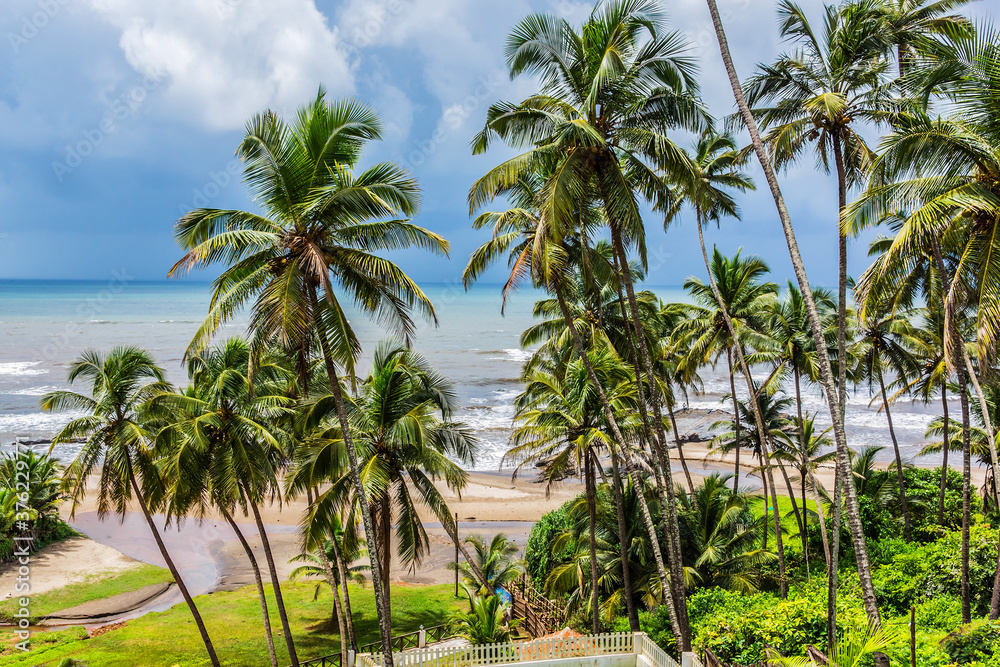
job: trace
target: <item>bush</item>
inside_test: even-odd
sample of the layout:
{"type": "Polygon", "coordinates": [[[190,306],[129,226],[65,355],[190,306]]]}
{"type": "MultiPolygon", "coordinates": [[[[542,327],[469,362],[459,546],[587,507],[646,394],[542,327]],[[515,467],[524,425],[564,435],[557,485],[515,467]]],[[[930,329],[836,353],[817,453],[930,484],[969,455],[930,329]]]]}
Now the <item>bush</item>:
{"type": "Polygon", "coordinates": [[[989,664],[995,662],[994,656],[1000,657],[1000,622],[994,621],[980,621],[959,628],[944,638],[941,643],[942,648],[953,662],[960,665],[979,663],[989,664]]]}
{"type": "MultiPolygon", "coordinates": [[[[638,611],[640,630],[645,633],[661,648],[673,656],[677,658],[677,643],[671,629],[668,609],[664,604],[651,611],[638,611]]],[[[618,617],[613,625],[612,632],[630,632],[628,617],[618,617]]]]}
{"type": "MultiPolygon", "coordinates": [[[[905,614],[911,605],[916,605],[938,597],[956,597],[960,595],[961,531],[952,531],[938,541],[927,544],[912,544],[907,548],[899,548],[890,561],[874,569],[873,579],[877,596],[883,608],[898,614],[905,614]]],[[[970,586],[974,613],[984,615],[989,605],[997,558],[996,535],[993,529],[985,525],[972,526],[970,541],[970,586]]]]}
{"type": "Polygon", "coordinates": [[[961,599],[950,597],[938,597],[926,601],[916,606],[916,621],[918,629],[923,630],[930,629],[949,632],[962,624],[961,599]]]}
{"type": "MultiPolygon", "coordinates": [[[[931,541],[940,536],[942,530],[937,521],[937,514],[941,468],[922,468],[914,467],[904,470],[904,481],[906,485],[908,505],[911,513],[911,522],[914,538],[920,541],[931,541]]],[[[957,529],[961,527],[962,517],[962,476],[959,470],[949,467],[946,484],[943,516],[945,529],[957,529]]],[[[972,493],[973,513],[978,512],[979,502],[977,494],[972,493]]]]}
{"type": "Polygon", "coordinates": [[[551,570],[569,559],[570,555],[568,548],[564,553],[553,554],[550,547],[558,534],[570,528],[569,510],[576,499],[567,502],[559,508],[544,515],[532,528],[525,549],[525,555],[526,571],[533,582],[540,586],[544,583],[551,570]]]}

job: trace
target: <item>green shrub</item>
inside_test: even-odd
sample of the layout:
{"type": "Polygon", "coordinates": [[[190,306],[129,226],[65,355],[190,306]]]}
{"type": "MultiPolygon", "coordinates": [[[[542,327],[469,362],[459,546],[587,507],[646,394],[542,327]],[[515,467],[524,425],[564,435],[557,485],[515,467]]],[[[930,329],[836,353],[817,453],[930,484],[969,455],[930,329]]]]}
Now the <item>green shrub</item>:
{"type": "Polygon", "coordinates": [[[979,621],[959,628],[945,637],[941,643],[942,648],[953,662],[960,665],[967,665],[975,663],[987,663],[994,662],[994,656],[1000,657],[1000,621],[979,621]]]}
{"type": "MultiPolygon", "coordinates": [[[[641,632],[645,633],[663,650],[676,657],[677,653],[677,643],[671,629],[668,610],[664,604],[651,611],[642,611],[638,613],[641,632]]],[[[628,617],[618,617],[613,625],[612,632],[630,632],[628,617]]]]}
{"type": "Polygon", "coordinates": [[[571,556],[567,553],[552,554],[551,546],[557,535],[570,527],[570,521],[568,515],[570,507],[576,500],[570,500],[559,508],[544,515],[532,528],[525,549],[525,555],[526,571],[533,582],[541,586],[553,568],[564,562],[571,556]]]}
{"type": "Polygon", "coordinates": [[[962,624],[961,599],[950,597],[938,597],[926,601],[916,606],[916,621],[918,629],[923,630],[930,629],[948,632],[962,624]]]}
{"type": "MultiPolygon", "coordinates": [[[[937,541],[926,544],[911,544],[908,549],[899,549],[891,561],[873,569],[873,579],[877,596],[883,608],[895,614],[905,614],[910,607],[938,597],[956,597],[960,595],[961,531],[952,531],[937,541]]],[[[970,541],[970,585],[973,609],[976,614],[985,614],[989,605],[997,558],[996,531],[985,525],[972,526],[970,541]]]]}

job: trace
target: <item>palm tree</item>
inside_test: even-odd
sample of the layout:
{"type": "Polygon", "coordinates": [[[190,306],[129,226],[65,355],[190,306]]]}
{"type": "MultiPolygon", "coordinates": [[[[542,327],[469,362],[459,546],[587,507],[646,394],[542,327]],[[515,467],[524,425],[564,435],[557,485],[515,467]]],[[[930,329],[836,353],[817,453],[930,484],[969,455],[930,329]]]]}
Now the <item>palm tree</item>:
{"type": "MultiPolygon", "coordinates": [[[[753,255],[743,258],[741,249],[731,258],[727,258],[715,247],[709,272],[711,282],[707,285],[694,276],[685,281],[684,288],[702,309],[678,327],[678,334],[687,338],[685,343],[694,364],[715,363],[725,352],[730,386],[730,396],[736,397],[734,362],[737,358],[736,349],[766,350],[774,345],[766,334],[766,312],[778,289],[773,282],[762,282],[770,269],[763,259],[753,255]]],[[[741,423],[739,412],[734,410],[736,450],[735,477],[739,476],[739,447],[741,423]]],[[[755,412],[748,414],[756,424],[755,412]]]]}
{"type": "Polygon", "coordinates": [[[766,515],[756,519],[750,506],[750,498],[742,492],[733,493],[728,487],[728,475],[712,474],[704,479],[692,495],[680,493],[682,534],[687,548],[686,557],[696,572],[698,583],[707,588],[716,587],[750,594],[759,590],[761,566],[774,559],[775,555],[760,545],[762,535],[768,530],[766,515]]]}
{"type": "MultiPolygon", "coordinates": [[[[486,577],[486,584],[481,587],[478,595],[483,596],[495,593],[517,579],[523,571],[523,562],[516,557],[520,548],[503,533],[496,533],[489,542],[477,535],[471,535],[465,539],[465,543],[471,546],[479,571],[486,577]]],[[[448,569],[460,571],[467,586],[476,586],[479,582],[478,576],[466,562],[459,565],[449,562],[448,569]]]]}
{"type": "Polygon", "coordinates": [[[513,631],[519,623],[520,619],[508,621],[506,615],[508,606],[504,604],[499,595],[490,595],[482,597],[467,590],[470,604],[469,612],[457,614],[450,622],[451,629],[456,635],[469,641],[473,646],[494,644],[509,643],[513,636],[513,631]]]}
{"type": "MultiPolygon", "coordinates": [[[[546,182],[541,208],[554,235],[564,237],[579,224],[574,213],[583,199],[594,199],[603,210],[628,300],[629,313],[644,375],[653,378],[651,354],[642,337],[642,328],[626,253],[632,246],[645,261],[644,228],[636,192],[648,193],[653,200],[668,196],[655,170],[683,170],[685,161],[666,134],[677,128],[700,131],[709,125],[708,115],[694,97],[697,86],[693,63],[684,53],[688,45],[678,33],[667,32],[656,0],[608,0],[596,6],[580,31],[556,16],[541,14],[528,15],[510,34],[506,51],[508,68],[512,78],[524,74],[540,76],[542,90],[519,103],[496,103],[488,109],[486,127],[473,141],[474,152],[483,153],[495,138],[525,152],[503,163],[478,180],[469,194],[472,211],[540,165],[554,159],[559,163],[546,182]]],[[[652,425],[648,428],[657,464],[668,483],[661,489],[668,503],[667,543],[672,576],[673,597],[682,647],[689,646],[682,575],[677,558],[679,542],[660,398],[654,390],[650,395],[652,425]]]]}
{"type": "Polygon", "coordinates": [[[975,31],[970,21],[962,15],[946,13],[969,3],[973,0],[883,0],[879,9],[884,13],[884,19],[891,34],[891,43],[896,47],[899,76],[903,78],[918,51],[926,50],[930,41],[944,37],[945,39],[970,38],[975,31]]]}
{"type": "MultiPolygon", "coordinates": [[[[830,553],[829,541],[825,521],[825,514],[820,497],[820,485],[815,476],[815,469],[835,459],[837,453],[829,448],[830,442],[826,435],[832,427],[818,433],[815,424],[815,415],[806,414],[803,419],[800,411],[799,426],[793,436],[783,430],[779,432],[773,442],[776,447],[775,458],[798,468],[801,486],[801,495],[803,503],[803,525],[807,523],[806,501],[807,477],[809,481],[809,488],[812,492],[815,503],[826,559],[829,567],[830,553]]],[[[804,545],[808,544],[808,540],[804,540],[804,545]]],[[[808,554],[806,561],[808,566],[808,554]]]]}
{"type": "MultiPolygon", "coordinates": [[[[12,515],[26,513],[29,517],[31,537],[35,540],[43,536],[58,519],[60,502],[63,498],[61,487],[62,467],[58,460],[47,454],[40,454],[30,450],[21,450],[14,453],[0,456],[0,490],[7,490],[17,498],[17,510],[12,515]],[[25,487],[25,480],[29,481],[25,487]]],[[[8,527],[2,534],[8,537],[13,531],[8,527]]]]}
{"type": "Polygon", "coordinates": [[[886,630],[873,624],[869,624],[868,628],[860,629],[856,626],[847,632],[830,651],[828,656],[817,655],[811,651],[809,657],[785,657],[772,650],[768,650],[768,663],[780,667],[817,667],[821,665],[825,667],[861,667],[870,663],[873,657],[877,661],[885,658],[883,651],[892,646],[897,638],[896,632],[886,630]]]}
{"type": "Polygon", "coordinates": [[[156,433],[157,446],[162,457],[160,465],[168,484],[167,494],[168,514],[179,518],[191,512],[203,517],[212,506],[218,509],[237,535],[254,571],[271,660],[276,663],[266,598],[256,558],[234,518],[236,510],[253,517],[260,536],[288,651],[294,663],[297,656],[270,544],[258,507],[278,489],[277,472],[282,456],[275,421],[288,412],[288,400],[274,391],[287,372],[272,364],[257,364],[254,380],[250,378],[251,349],[243,339],[230,338],[221,346],[209,349],[188,359],[188,373],[192,383],[186,394],[162,394],[150,402],[162,411],[166,424],[156,433]]]}
{"type": "Polygon", "coordinates": [[[917,330],[911,323],[913,312],[891,310],[878,317],[872,312],[858,323],[858,336],[851,354],[858,363],[857,376],[867,381],[870,391],[878,390],[887,420],[895,457],[897,478],[904,522],[904,536],[907,542],[912,541],[911,519],[906,494],[898,442],[892,420],[889,399],[886,389],[885,375],[887,371],[895,375],[894,384],[905,386],[909,378],[914,377],[918,371],[917,363],[910,350],[917,346],[917,330]]]}
{"type": "MultiPolygon", "coordinates": [[[[576,252],[579,259],[581,283],[587,282],[582,277],[588,250],[569,236],[553,232],[552,225],[541,204],[540,191],[553,167],[550,163],[539,163],[535,171],[527,172],[509,183],[497,185],[491,197],[510,197],[511,209],[501,212],[485,212],[476,219],[476,227],[493,225],[493,237],[473,253],[463,275],[463,284],[468,288],[489,265],[506,253],[511,270],[503,289],[503,302],[527,280],[553,294],[564,322],[563,331],[569,332],[577,358],[582,363],[601,406],[607,424],[616,446],[613,452],[622,454],[627,474],[638,485],[638,478],[626,441],[618,424],[613,406],[590,362],[588,343],[576,326],[566,296],[574,287],[576,274],[569,268],[571,255],[576,252]]],[[[639,495],[643,521],[649,534],[654,556],[670,613],[671,623],[677,637],[682,635],[675,599],[676,590],[669,592],[668,587],[673,579],[668,578],[651,512],[644,496],[639,495]]],[[[596,214],[587,201],[577,201],[576,218],[580,223],[580,239],[591,224],[596,214]]],[[[484,195],[483,201],[472,203],[473,212],[492,198],[484,195]]],[[[637,626],[638,618],[630,615],[630,622],[637,626]]],[[[582,297],[587,294],[585,286],[579,293],[582,297]]],[[[591,329],[594,336],[604,330],[591,329]]],[[[683,576],[673,570],[671,576],[683,576]]]]}
{"type": "MultiPolygon", "coordinates": [[[[373,509],[375,531],[368,536],[369,550],[377,551],[386,610],[389,610],[389,576],[392,559],[390,539],[395,521],[399,557],[405,567],[419,564],[429,549],[429,540],[417,513],[417,502],[427,506],[454,537],[454,518],[434,481],[442,478],[450,488],[460,493],[469,475],[449,457],[472,464],[478,443],[463,423],[451,421],[457,401],[452,384],[431,368],[422,356],[393,341],[382,341],[375,350],[372,370],[346,408],[361,464],[361,478],[366,504],[373,509]]],[[[288,484],[289,492],[301,492],[323,479],[332,485],[317,495],[304,520],[309,544],[320,543],[342,509],[361,504],[353,489],[350,472],[343,466],[345,441],[340,430],[305,447],[288,484]]],[[[309,407],[308,420],[313,424],[337,422],[335,398],[326,395],[309,407]]]]}
{"type": "Polygon", "coordinates": [[[150,445],[153,434],[147,426],[146,404],[155,397],[173,390],[161,370],[146,351],[133,347],[115,347],[107,356],[91,350],[83,352],[71,365],[66,379],[70,385],[82,379],[90,384],[90,396],[70,391],[51,392],[41,398],[40,407],[45,412],[72,410],[85,411],[86,415],[70,421],[53,439],[53,445],[77,439],[85,440],[79,453],[64,473],[63,484],[72,501],[71,517],[85,493],[88,477],[99,467],[98,517],[103,519],[110,511],[124,519],[130,501],[135,499],[152,533],[157,546],[193,617],[213,666],[221,665],[197,607],[166,548],[149,508],[163,493],[163,482],[155,465],[150,445]]]}
{"type": "MultiPolygon", "coordinates": [[[[833,426],[838,458],[838,470],[847,470],[848,466],[846,458],[847,444],[837,387],[824,338],[821,318],[808,279],[793,227],[768,150],[761,137],[758,125],[745,96],[735,68],[716,0],[706,0],[712,20],[721,56],[739,112],[739,116],[749,133],[752,147],[762,168],[777,211],[798,285],[802,293],[819,358],[822,383],[833,426]]],[[[870,623],[879,625],[880,619],[855,491],[848,475],[843,476],[849,480],[845,485],[849,523],[855,548],[864,605],[870,623]]],[[[832,548],[828,587],[828,643],[834,646],[836,635],[836,566],[836,554],[832,548]]]]}
{"type": "MultiPolygon", "coordinates": [[[[515,401],[515,429],[511,436],[511,448],[503,458],[516,464],[514,475],[525,465],[542,462],[542,475],[548,487],[575,472],[583,478],[590,521],[590,559],[593,631],[599,633],[599,598],[596,525],[597,484],[596,479],[598,460],[602,449],[615,450],[595,387],[589,382],[589,374],[581,362],[575,360],[568,364],[559,363],[560,355],[553,350],[554,361],[544,365],[538,363],[525,375],[526,389],[515,401]]],[[[633,381],[623,363],[609,347],[598,347],[588,355],[589,364],[601,380],[604,392],[614,408],[617,425],[635,433],[637,406],[633,381]]]]}
{"type": "MultiPolygon", "coordinates": [[[[251,303],[250,329],[255,348],[276,342],[286,348],[299,350],[302,363],[312,344],[319,343],[347,453],[351,480],[359,500],[366,535],[373,536],[374,526],[360,478],[360,470],[337,369],[338,365],[351,378],[361,346],[335,289],[340,286],[359,310],[394,328],[403,339],[410,340],[414,326],[410,311],[415,308],[432,320],[435,314],[429,299],[399,267],[373,253],[415,247],[446,255],[448,244],[443,238],[400,218],[413,215],[420,204],[416,181],[395,163],[379,163],[355,175],[354,171],[366,143],[381,138],[382,125],[374,111],[352,100],[329,102],[321,88],[315,100],[288,122],[269,110],[251,118],[238,154],[246,163],[245,172],[251,193],[264,211],[262,215],[236,210],[198,209],[181,218],[176,225],[176,239],[188,253],[170,270],[172,275],[223,261],[228,267],[215,281],[209,315],[192,342],[188,355],[198,352],[217,329],[245,305],[251,303]]],[[[370,557],[386,665],[392,667],[391,630],[378,563],[379,552],[372,541],[370,557]]]]}

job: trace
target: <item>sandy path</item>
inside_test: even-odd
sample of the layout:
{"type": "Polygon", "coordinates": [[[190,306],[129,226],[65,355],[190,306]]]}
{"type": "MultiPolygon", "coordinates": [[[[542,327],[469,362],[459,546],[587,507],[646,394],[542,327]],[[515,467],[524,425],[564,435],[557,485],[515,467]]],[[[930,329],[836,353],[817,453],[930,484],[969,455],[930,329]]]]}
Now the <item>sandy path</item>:
{"type": "MultiPolygon", "coordinates": [[[[75,537],[47,547],[30,557],[30,595],[38,595],[69,584],[85,581],[89,578],[122,572],[140,565],[138,561],[113,548],[84,537],[75,537]]],[[[0,599],[25,595],[15,590],[18,576],[18,566],[14,564],[0,565],[0,599]]]]}

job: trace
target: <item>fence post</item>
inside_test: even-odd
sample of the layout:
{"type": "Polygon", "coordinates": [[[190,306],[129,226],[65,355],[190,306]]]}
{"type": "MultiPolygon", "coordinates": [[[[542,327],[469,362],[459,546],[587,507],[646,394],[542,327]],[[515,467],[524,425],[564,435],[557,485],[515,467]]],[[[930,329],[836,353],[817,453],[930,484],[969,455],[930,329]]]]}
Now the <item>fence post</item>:
{"type": "Polygon", "coordinates": [[[347,663],[346,667],[354,667],[355,663],[356,655],[354,651],[349,649],[347,652],[347,663]]]}
{"type": "Polygon", "coordinates": [[[426,632],[423,625],[421,625],[419,630],[418,639],[418,648],[425,648],[426,644],[426,632]]]}
{"type": "Polygon", "coordinates": [[[694,652],[683,652],[681,658],[681,667],[698,667],[698,663],[697,656],[694,652]]]}

